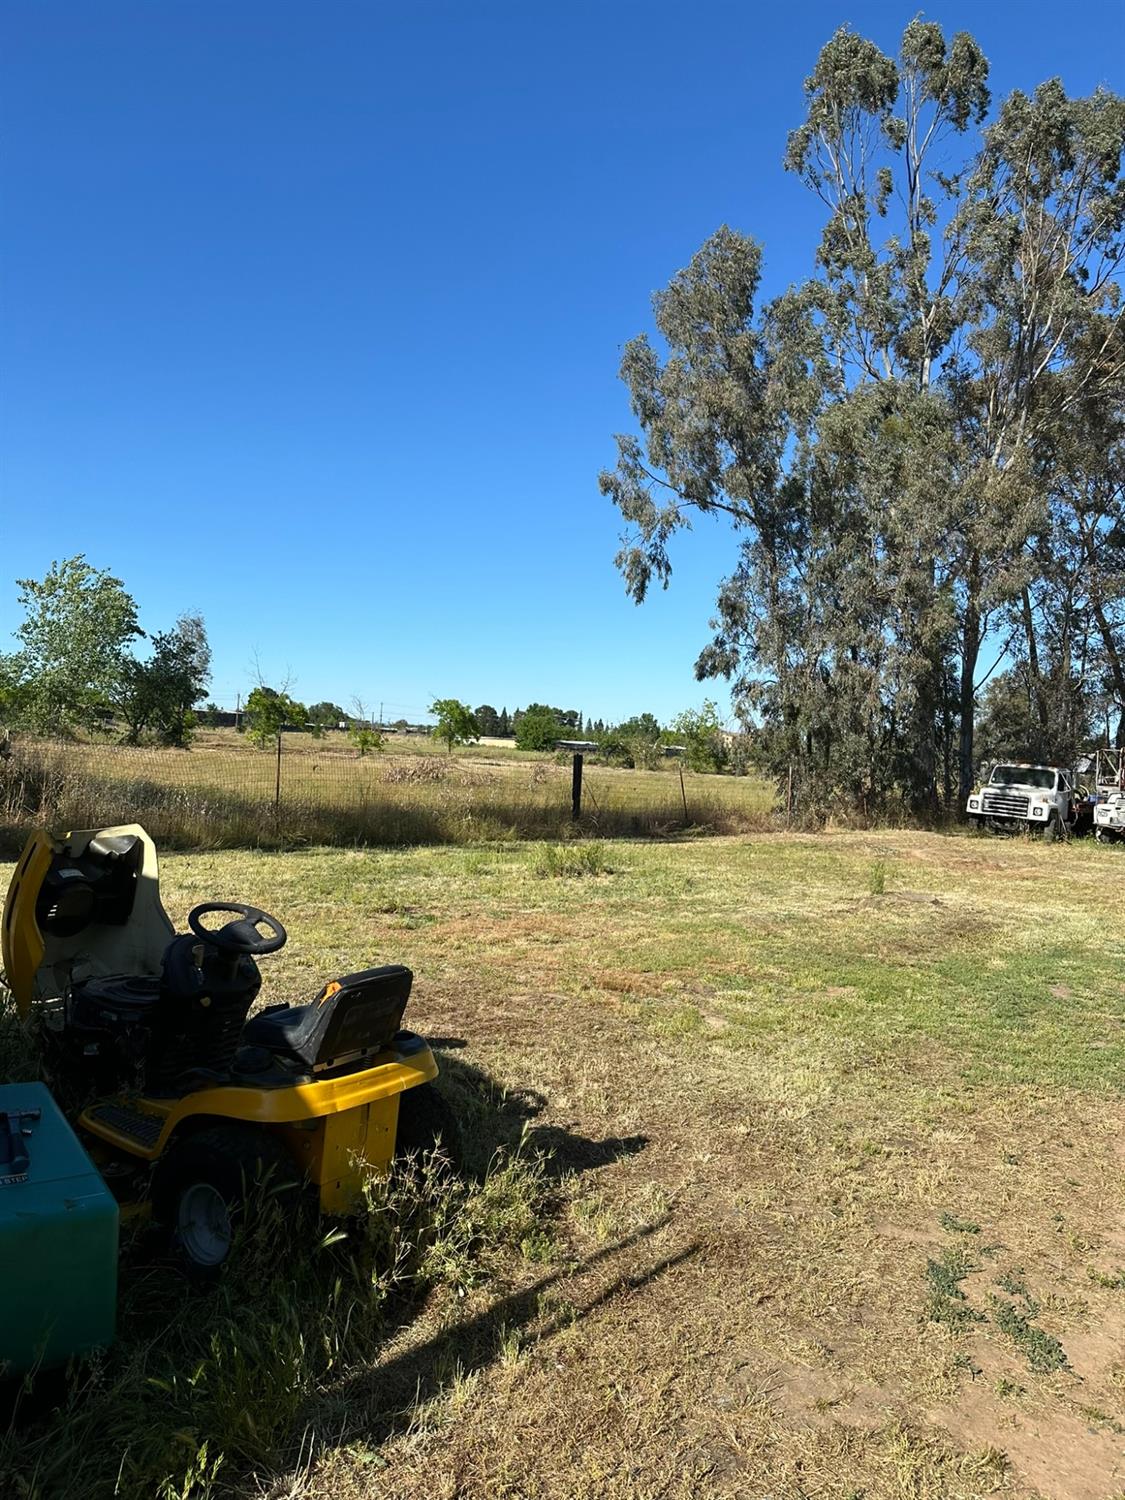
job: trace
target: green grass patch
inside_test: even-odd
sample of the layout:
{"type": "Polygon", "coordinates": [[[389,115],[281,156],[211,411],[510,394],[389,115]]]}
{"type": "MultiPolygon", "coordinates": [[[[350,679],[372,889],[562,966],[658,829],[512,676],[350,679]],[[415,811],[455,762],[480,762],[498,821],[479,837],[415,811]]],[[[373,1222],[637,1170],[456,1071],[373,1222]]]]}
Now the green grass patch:
{"type": "Polygon", "coordinates": [[[542,878],[578,878],[609,873],[605,849],[601,843],[590,841],[547,845],[537,852],[534,868],[536,874],[542,878]]]}

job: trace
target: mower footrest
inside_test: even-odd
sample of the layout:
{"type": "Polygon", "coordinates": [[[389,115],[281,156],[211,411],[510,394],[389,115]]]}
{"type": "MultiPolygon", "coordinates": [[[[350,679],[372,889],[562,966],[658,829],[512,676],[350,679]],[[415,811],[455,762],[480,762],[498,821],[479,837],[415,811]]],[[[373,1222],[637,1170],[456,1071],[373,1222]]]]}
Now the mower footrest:
{"type": "Polygon", "coordinates": [[[119,1105],[107,1103],[99,1105],[89,1111],[89,1118],[123,1136],[127,1137],[140,1146],[151,1149],[158,1141],[164,1122],[160,1116],[119,1105]]]}

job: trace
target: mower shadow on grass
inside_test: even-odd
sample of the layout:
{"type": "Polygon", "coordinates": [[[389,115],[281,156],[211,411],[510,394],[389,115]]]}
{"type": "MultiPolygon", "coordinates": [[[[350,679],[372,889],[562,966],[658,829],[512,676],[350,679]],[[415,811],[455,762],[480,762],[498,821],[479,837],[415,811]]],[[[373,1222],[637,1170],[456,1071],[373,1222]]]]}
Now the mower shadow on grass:
{"type": "MultiPolygon", "coordinates": [[[[289,1469],[309,1432],[323,1434],[324,1443],[380,1443],[415,1422],[418,1405],[439,1397],[455,1371],[480,1372],[525,1342],[551,1337],[613,1296],[654,1278],[694,1252],[689,1245],[637,1272],[638,1249],[666,1223],[660,1218],[580,1262],[566,1260],[522,1289],[501,1295],[482,1311],[379,1363],[394,1340],[410,1345],[412,1328],[437,1297],[456,1297],[464,1270],[478,1300],[502,1274],[508,1284],[529,1274],[543,1244],[552,1245],[565,1180],[645,1149],[644,1137],[593,1139],[540,1119],[548,1103],[540,1094],[506,1087],[442,1038],[440,1086],[459,1118],[465,1142],[465,1172],[447,1187],[414,1189],[409,1178],[373,1195],[370,1215],[354,1221],[318,1220],[312,1204],[294,1214],[276,1202],[265,1205],[262,1227],[243,1245],[219,1285],[206,1293],[191,1292],[141,1225],[123,1234],[117,1343],[102,1357],[49,1384],[45,1400],[21,1401],[13,1423],[0,1428],[0,1471],[38,1500],[46,1497],[217,1493],[206,1474],[222,1472],[224,1484],[289,1469]],[[581,1307],[567,1301],[562,1283],[622,1253],[627,1267],[581,1307]],[[417,1246],[436,1235],[438,1259],[414,1268],[417,1246]]],[[[15,1017],[0,1007],[0,1064],[21,1073],[28,1061],[15,1017]]]]}
{"type": "Polygon", "coordinates": [[[454,1054],[469,1045],[460,1038],[432,1037],[427,1040],[440,1061],[440,1089],[450,1103],[461,1128],[464,1170],[480,1177],[498,1153],[519,1151],[543,1158],[544,1177],[551,1182],[610,1165],[623,1157],[639,1154],[649,1143],[645,1134],[597,1139],[584,1136],[565,1125],[536,1123],[550,1102],[536,1090],[507,1089],[497,1084],[484,1070],[454,1054]]]}
{"type": "Polygon", "coordinates": [[[309,1432],[323,1434],[328,1447],[354,1447],[369,1453],[397,1437],[443,1421],[439,1407],[454,1388],[502,1361],[509,1362],[580,1323],[616,1298],[633,1294],[691,1260],[704,1247],[695,1239],[655,1258],[642,1268],[620,1272],[580,1304],[572,1303],[561,1290],[563,1283],[592,1274],[613,1257],[624,1256],[633,1265],[634,1253],[668,1225],[670,1214],[665,1214],[611,1244],[495,1302],[475,1316],[441,1328],[434,1336],[339,1382],[306,1414],[309,1432]]]}

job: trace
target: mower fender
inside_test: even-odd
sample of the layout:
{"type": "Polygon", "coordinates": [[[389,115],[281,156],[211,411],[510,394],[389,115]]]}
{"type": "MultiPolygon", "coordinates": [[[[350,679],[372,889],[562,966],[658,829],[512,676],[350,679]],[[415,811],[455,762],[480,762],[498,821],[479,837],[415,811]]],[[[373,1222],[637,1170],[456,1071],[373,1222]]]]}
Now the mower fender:
{"type": "Polygon", "coordinates": [[[111,1107],[94,1105],[79,1118],[82,1129],[135,1157],[154,1162],[159,1159],[177,1134],[217,1122],[239,1121],[278,1129],[295,1161],[319,1189],[323,1212],[345,1212],[359,1194],[365,1163],[379,1171],[386,1170],[394,1151],[400,1094],[437,1077],[437,1064],[430,1049],[420,1038],[412,1037],[371,1067],[338,1077],[273,1089],[220,1085],[173,1100],[135,1097],[111,1107]]]}

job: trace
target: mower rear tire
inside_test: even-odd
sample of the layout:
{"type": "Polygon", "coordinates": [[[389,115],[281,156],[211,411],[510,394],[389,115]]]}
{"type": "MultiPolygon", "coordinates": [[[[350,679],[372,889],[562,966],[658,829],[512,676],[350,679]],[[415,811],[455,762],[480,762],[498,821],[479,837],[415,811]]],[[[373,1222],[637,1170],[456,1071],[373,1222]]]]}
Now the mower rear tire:
{"type": "Polygon", "coordinates": [[[457,1120],[448,1102],[433,1083],[424,1083],[400,1094],[395,1151],[395,1160],[411,1158],[417,1163],[428,1157],[447,1164],[454,1172],[460,1168],[462,1156],[462,1139],[457,1120]]]}
{"type": "Polygon", "coordinates": [[[157,1167],[152,1197],[155,1218],[168,1232],[173,1253],[188,1277],[203,1284],[216,1279],[227,1262],[239,1232],[252,1228],[248,1215],[269,1199],[283,1202],[287,1210],[298,1194],[297,1167],[273,1134],[253,1126],[219,1125],[202,1129],[174,1142],[157,1167]]]}

